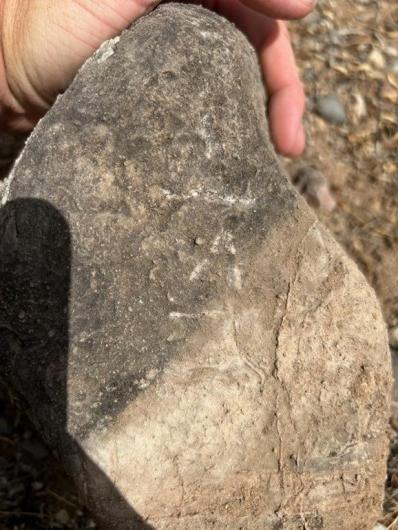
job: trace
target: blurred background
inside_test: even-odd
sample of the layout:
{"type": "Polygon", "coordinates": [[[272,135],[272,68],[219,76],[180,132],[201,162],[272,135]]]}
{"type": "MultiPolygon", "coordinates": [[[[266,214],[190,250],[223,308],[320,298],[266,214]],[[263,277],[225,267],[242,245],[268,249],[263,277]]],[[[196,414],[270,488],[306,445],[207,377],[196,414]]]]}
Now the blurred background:
{"type": "MultiPolygon", "coordinates": [[[[316,11],[303,21],[291,23],[290,28],[308,99],[306,126],[308,145],[305,155],[295,160],[282,159],[282,163],[298,189],[362,270],[378,294],[388,327],[393,364],[398,375],[398,3],[392,0],[319,0],[316,11]]],[[[73,529],[94,529],[95,524],[80,503],[72,484],[40,438],[25,414],[23,405],[12,394],[5,381],[0,382],[0,530],[73,529]]],[[[391,442],[386,489],[385,511],[381,514],[377,530],[398,530],[398,387],[394,391],[389,435],[391,442]]],[[[25,139],[4,135],[0,139],[0,194],[2,182],[25,139]]]]}

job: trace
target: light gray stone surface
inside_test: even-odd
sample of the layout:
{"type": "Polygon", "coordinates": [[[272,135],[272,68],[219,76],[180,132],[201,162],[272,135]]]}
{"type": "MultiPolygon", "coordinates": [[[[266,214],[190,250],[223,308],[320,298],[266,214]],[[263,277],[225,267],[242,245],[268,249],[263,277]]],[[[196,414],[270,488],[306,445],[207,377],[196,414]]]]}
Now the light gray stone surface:
{"type": "Polygon", "coordinates": [[[279,166],[269,140],[263,90],[255,54],[243,36],[226,21],[199,7],[167,4],[141,20],[120,38],[107,43],[81,70],[71,87],[38,125],[8,181],[0,217],[0,345],[4,372],[26,399],[35,420],[63,461],[104,528],[209,529],[370,529],[382,502],[387,444],[386,428],[391,377],[386,332],[377,300],[361,274],[294,191],[279,166]]]}

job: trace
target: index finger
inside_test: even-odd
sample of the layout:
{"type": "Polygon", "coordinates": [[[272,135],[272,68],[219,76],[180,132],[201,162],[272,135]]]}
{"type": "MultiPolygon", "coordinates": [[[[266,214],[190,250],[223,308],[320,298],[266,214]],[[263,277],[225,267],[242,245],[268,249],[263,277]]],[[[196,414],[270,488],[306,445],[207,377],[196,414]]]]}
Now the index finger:
{"type": "Polygon", "coordinates": [[[283,154],[294,156],[301,154],[305,146],[305,136],[302,124],[302,118],[304,113],[306,100],[303,86],[301,82],[287,28],[284,22],[274,20],[273,29],[259,48],[258,53],[269,98],[269,115],[272,138],[279,151],[283,154]]]}
{"type": "Polygon", "coordinates": [[[280,19],[292,19],[301,18],[309,14],[315,7],[317,0],[241,0],[241,2],[250,8],[270,17],[280,19]]]}

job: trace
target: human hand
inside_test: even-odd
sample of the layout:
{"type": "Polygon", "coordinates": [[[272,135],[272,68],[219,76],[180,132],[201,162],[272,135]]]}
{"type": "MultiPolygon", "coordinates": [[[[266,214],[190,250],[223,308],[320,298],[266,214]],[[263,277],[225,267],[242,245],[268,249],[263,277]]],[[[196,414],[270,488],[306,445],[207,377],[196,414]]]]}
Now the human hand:
{"type": "MultiPolygon", "coordinates": [[[[58,94],[65,90],[84,61],[106,40],[118,34],[135,20],[155,7],[160,0],[0,0],[0,41],[2,53],[0,57],[0,124],[3,129],[25,131],[31,129],[39,118],[47,111],[58,94]]],[[[205,0],[200,2],[231,20],[246,34],[258,52],[265,84],[269,95],[269,113],[271,133],[276,148],[280,153],[293,156],[301,154],[305,146],[305,137],[302,120],[305,104],[305,97],[298,73],[286,26],[279,18],[294,18],[302,16],[310,12],[315,2],[308,0],[205,0]]]]}

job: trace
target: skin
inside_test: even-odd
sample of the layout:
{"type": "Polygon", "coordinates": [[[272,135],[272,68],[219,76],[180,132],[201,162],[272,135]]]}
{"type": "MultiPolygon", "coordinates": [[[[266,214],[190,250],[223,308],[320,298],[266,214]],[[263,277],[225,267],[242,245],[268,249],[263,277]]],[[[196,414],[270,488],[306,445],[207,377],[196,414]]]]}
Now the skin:
{"type": "MultiPolygon", "coordinates": [[[[152,10],[158,4],[159,0],[0,0],[0,125],[3,130],[28,131],[49,108],[57,95],[65,90],[84,61],[106,40],[117,35],[139,17],[152,10]]],[[[269,99],[269,116],[272,137],[277,150],[284,155],[297,156],[305,149],[305,137],[302,121],[305,105],[305,94],[298,73],[286,25],[282,20],[303,17],[311,11],[315,3],[311,0],[205,0],[200,3],[224,16],[236,24],[248,37],[257,50],[269,99]]]]}

